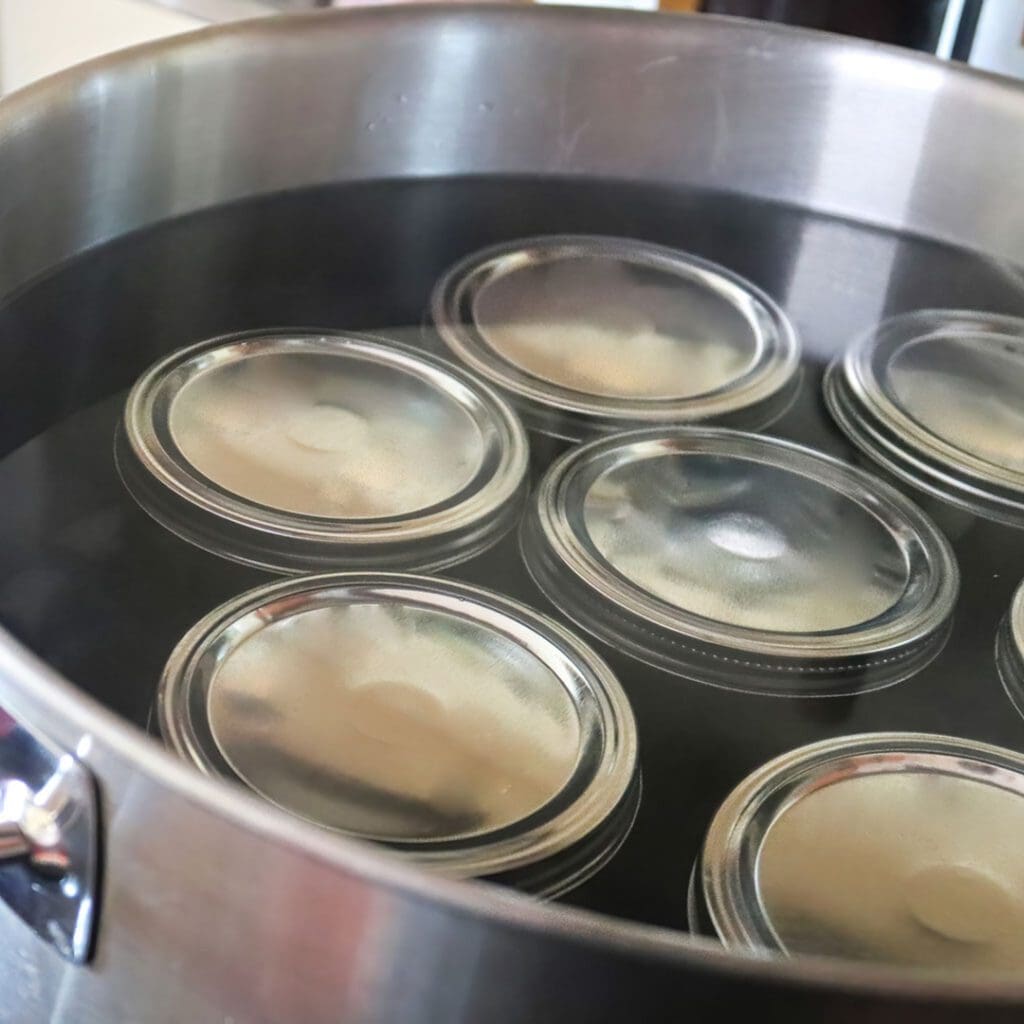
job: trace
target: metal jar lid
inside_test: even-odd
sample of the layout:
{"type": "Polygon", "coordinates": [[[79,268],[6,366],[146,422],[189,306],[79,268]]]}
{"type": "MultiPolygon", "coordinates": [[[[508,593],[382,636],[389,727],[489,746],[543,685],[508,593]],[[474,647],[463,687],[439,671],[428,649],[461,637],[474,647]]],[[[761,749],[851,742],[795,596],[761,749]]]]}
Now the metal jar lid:
{"type": "Polygon", "coordinates": [[[932,495],[977,514],[1013,526],[1024,527],[1024,319],[972,311],[928,310],[893,317],[881,323],[831,366],[825,378],[824,396],[835,421],[854,443],[893,474],[932,495]]]}
{"type": "Polygon", "coordinates": [[[332,331],[286,331],[242,333],[211,339],[169,355],[146,372],[130,391],[116,447],[118,466],[126,486],[142,507],[167,528],[201,547],[234,560],[281,572],[370,567],[433,570],[460,562],[490,547],[517,522],[527,488],[528,447],[523,427],[505,401],[457,367],[409,347],[374,338],[332,331]]]}
{"type": "Polygon", "coordinates": [[[836,739],[805,746],[771,761],[742,782],[725,801],[709,827],[697,874],[702,907],[725,946],[787,954],[821,954],[907,965],[1019,971],[1024,962],[1024,758],[1016,752],[963,739],[917,733],[876,733],[836,739]]]}
{"type": "Polygon", "coordinates": [[[869,475],[818,452],[783,441],[723,429],[682,429],[635,432],[596,441],[563,455],[543,479],[524,519],[521,540],[527,565],[541,589],[576,623],[612,646],[653,665],[703,682],[741,691],[809,696],[862,691],[902,680],[922,667],[942,648],[958,589],[958,571],[949,543],[925,515],[901,494],[869,475]]]}
{"type": "Polygon", "coordinates": [[[639,798],[635,724],[628,701],[610,670],[590,649],[565,629],[516,602],[468,585],[409,575],[348,573],[297,578],[254,589],[207,615],[179,642],[165,669],[156,701],[160,731],[169,747],[207,773],[232,779],[287,811],[331,830],[382,844],[448,876],[500,878],[537,894],[554,895],[584,880],[614,853],[633,824],[639,798]]]}
{"type": "Polygon", "coordinates": [[[711,421],[756,429],[778,417],[790,403],[798,386],[799,346],[796,333],[782,310],[761,290],[729,270],[695,256],[641,241],[593,236],[546,236],[499,245],[470,255],[450,269],[434,290],[432,310],[435,327],[448,349],[466,365],[510,396],[530,429],[574,441],[618,430],[663,424],[711,421]]]}
{"type": "Polygon", "coordinates": [[[1015,592],[1009,611],[1001,623],[996,640],[996,660],[999,674],[1005,689],[1012,702],[1019,712],[1024,716],[1024,581],[1015,592]]]}

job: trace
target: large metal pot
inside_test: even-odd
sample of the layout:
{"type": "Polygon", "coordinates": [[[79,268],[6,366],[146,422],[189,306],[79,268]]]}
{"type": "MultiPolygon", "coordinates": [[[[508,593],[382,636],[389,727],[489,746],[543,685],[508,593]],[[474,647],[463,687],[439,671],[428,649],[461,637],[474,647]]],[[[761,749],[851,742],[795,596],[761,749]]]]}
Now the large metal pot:
{"type": "MultiPolygon", "coordinates": [[[[74,253],[160,220],[244,197],[327,182],[501,173],[577,175],[716,187],[923,235],[1020,262],[1024,249],[1019,169],[1024,165],[1024,91],[1011,83],[876,46],[740,22],[561,11],[434,8],[301,16],[213,29],[98,61],[37,85],[0,103],[0,302],[74,253]]],[[[766,961],[729,955],[706,940],[537,903],[487,887],[442,882],[313,828],[188,770],[137,729],[110,713],[5,633],[0,638],[0,703],[4,711],[0,766],[8,802],[50,781],[49,803],[81,882],[96,878],[95,889],[32,882],[63,867],[11,859],[0,867],[0,1021],[481,1021],[703,1018],[737,1013],[803,1020],[1016,1020],[1024,1010],[1024,983],[953,980],[822,961],[766,961]]],[[[14,401],[24,369],[68,357],[59,338],[0,339],[0,446],[19,444],[27,428],[14,401]]],[[[0,852],[18,853],[24,829],[4,827],[0,852]]]]}

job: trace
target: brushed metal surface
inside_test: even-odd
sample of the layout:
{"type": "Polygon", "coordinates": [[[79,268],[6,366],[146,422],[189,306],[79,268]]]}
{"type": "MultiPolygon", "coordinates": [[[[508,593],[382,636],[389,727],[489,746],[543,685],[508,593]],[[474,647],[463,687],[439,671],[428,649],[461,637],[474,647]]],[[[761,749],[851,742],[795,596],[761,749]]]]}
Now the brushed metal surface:
{"type": "Polygon", "coordinates": [[[489,173],[585,174],[729,189],[952,241],[1007,256],[1019,255],[1024,217],[1009,170],[1024,165],[1019,84],[880,47],[714,19],[650,22],[623,12],[407,9],[314,14],[214,28],[99,60],[8,97],[0,127],[0,225],[14,244],[0,249],[0,295],[70,254],[154,220],[277,189],[368,178],[489,173]]]}
{"type": "Polygon", "coordinates": [[[921,489],[988,518],[1014,525],[1024,524],[1024,409],[1024,320],[975,311],[923,310],[885,320],[846,351],[830,370],[824,398],[840,428],[874,460],[904,479],[916,479],[921,489]]]}
{"type": "Polygon", "coordinates": [[[218,555],[288,573],[361,566],[432,570],[480,555],[513,528],[527,490],[528,440],[513,410],[472,376],[412,348],[359,335],[302,330],[249,332],[210,339],[168,355],[139,378],[126,400],[123,425],[117,433],[116,460],[126,487],[150,515],[183,538],[218,555]]]}
{"type": "Polygon", "coordinates": [[[711,421],[751,427],[767,425],[785,411],[799,385],[800,341],[785,313],[755,285],[725,268],[679,251],[626,239],[587,235],[558,235],[519,240],[472,253],[447,271],[432,291],[432,323],[451,356],[503,391],[516,406],[529,430],[573,440],[635,427],[711,421]]]}
{"type": "Polygon", "coordinates": [[[521,527],[521,551],[532,577],[552,602],[581,629],[636,658],[694,680],[753,693],[836,695],[873,689],[906,679],[927,665],[942,648],[960,585],[955,555],[942,533],[913,505],[879,479],[816,451],[772,438],[722,429],[689,427],[621,433],[574,449],[550,468],[538,486],[521,527]]]}
{"type": "MultiPolygon", "coordinates": [[[[601,176],[729,189],[948,240],[1020,262],[1024,249],[1024,211],[1014,170],[1024,164],[1024,91],[1012,83],[860,43],[704,18],[691,20],[581,11],[418,8],[302,16],[210,29],[95,62],[0,101],[0,297],[10,294],[73,253],[157,220],[246,196],[322,182],[498,172],[601,176]]],[[[493,890],[429,879],[359,846],[316,830],[187,770],[136,730],[102,709],[5,634],[0,639],[0,706],[78,754],[98,778],[107,837],[95,959],[87,969],[69,965],[12,915],[0,914],[0,975],[3,979],[0,1022],[103,1022],[534,1021],[701,1019],[730,1013],[783,1016],[787,1020],[953,1021],[1019,1020],[1024,984],[918,976],[810,960],[783,964],[741,959],[701,940],[543,905],[493,890]]],[[[4,365],[45,357],[45,341],[32,352],[3,350],[4,365]]]]}
{"type": "MultiPolygon", "coordinates": [[[[513,869],[535,865],[562,892],[572,879],[550,866],[558,855],[584,842],[596,846],[595,864],[606,851],[594,840],[601,830],[621,844],[621,830],[604,827],[621,809],[636,781],[636,727],[626,695],[607,666],[572,634],[524,606],[482,589],[410,574],[340,573],[272,583],[249,592],[205,617],[179,642],[165,669],[156,700],[161,735],[171,749],[209,775],[232,778],[293,815],[350,836],[373,840],[449,878],[512,877],[513,869]]],[[[537,894],[529,878],[519,871],[514,886],[537,894]]]]}
{"type": "Polygon", "coordinates": [[[952,737],[924,733],[876,732],[810,744],[776,758],[744,779],[722,805],[710,826],[700,860],[701,897],[724,943],[793,953],[827,949],[855,959],[949,968],[971,962],[979,969],[1018,969],[1021,957],[1020,903],[1012,895],[1019,866],[1019,837],[1024,829],[1024,759],[1015,751],[952,737]]]}

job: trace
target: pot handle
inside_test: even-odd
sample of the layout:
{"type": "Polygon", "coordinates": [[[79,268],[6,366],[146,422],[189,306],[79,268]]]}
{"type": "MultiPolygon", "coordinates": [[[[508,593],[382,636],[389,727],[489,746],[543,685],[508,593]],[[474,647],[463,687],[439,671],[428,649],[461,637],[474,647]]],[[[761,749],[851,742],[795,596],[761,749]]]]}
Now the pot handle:
{"type": "Polygon", "coordinates": [[[91,955],[96,918],[99,848],[97,788],[90,772],[75,756],[48,741],[0,708],[0,899],[66,959],[74,963],[85,963],[91,955]]]}

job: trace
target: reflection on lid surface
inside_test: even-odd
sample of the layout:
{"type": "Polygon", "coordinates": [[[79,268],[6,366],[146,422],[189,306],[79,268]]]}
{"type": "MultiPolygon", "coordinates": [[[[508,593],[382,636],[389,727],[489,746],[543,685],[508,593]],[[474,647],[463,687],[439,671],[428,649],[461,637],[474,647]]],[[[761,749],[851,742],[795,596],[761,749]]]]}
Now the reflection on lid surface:
{"type": "Polygon", "coordinates": [[[463,583],[396,573],[343,573],[301,577],[260,586],[211,611],[179,641],[165,667],[156,701],[160,731],[168,746],[207,774],[232,779],[288,811],[328,829],[373,841],[449,877],[498,879],[538,895],[554,896],[580,884],[608,861],[633,826],[641,790],[635,722],[625,695],[607,665],[565,628],[513,600],[463,583]]]}
{"type": "Polygon", "coordinates": [[[1024,966],[1024,797],[969,778],[919,771],[906,771],[845,779],[815,790],[787,809],[770,827],[757,861],[758,889],[769,921],[788,953],[811,952],[914,965],[1007,968],[1024,966]]]}
{"type": "Polygon", "coordinates": [[[528,487],[528,443],[524,429],[509,404],[464,371],[430,354],[389,340],[339,332],[298,329],[243,333],[212,338],[169,354],[148,369],[132,386],[115,440],[115,462],[122,481],[140,506],[163,526],[192,543],[227,558],[279,572],[372,568],[435,570],[463,562],[489,549],[516,524],[528,487]]]}
{"type": "Polygon", "coordinates": [[[937,334],[900,348],[889,364],[886,383],[896,402],[920,425],[954,447],[1013,472],[1024,473],[1024,340],[990,335],[969,335],[937,334]]]}
{"type": "Polygon", "coordinates": [[[521,370],[579,392],[610,397],[657,399],[687,398],[713,391],[729,384],[749,367],[758,351],[758,339],[751,324],[736,307],[705,285],[653,267],[632,266],[619,258],[577,255],[524,265],[489,280],[473,298],[475,320],[488,345],[521,370]]]}
{"type": "Polygon", "coordinates": [[[1012,526],[1024,525],[1024,319],[983,312],[959,310],[922,310],[885,319],[832,364],[824,379],[824,399],[838,425],[857,446],[895,475],[919,489],[970,512],[1012,526]]]}
{"type": "Polygon", "coordinates": [[[468,485],[480,467],[485,449],[479,430],[465,410],[423,380],[392,366],[337,354],[277,351],[253,355],[229,364],[214,364],[189,381],[173,399],[169,413],[170,434],[186,459],[205,476],[227,490],[262,505],[306,515],[346,519],[408,514],[445,500],[468,485]]]}
{"type": "Polygon", "coordinates": [[[850,627],[874,618],[896,603],[906,586],[909,567],[890,531],[863,506],[817,480],[781,468],[744,459],[695,454],[671,454],[618,464],[595,478],[584,499],[584,521],[596,549],[628,580],[672,605],[719,622],[778,632],[812,632],[850,627]]]}
{"type": "Polygon", "coordinates": [[[1008,611],[1001,623],[997,632],[995,648],[995,657],[997,669],[1005,690],[1011,701],[1018,711],[1024,716],[1024,581],[1017,587],[1008,611]]]}
{"type": "Polygon", "coordinates": [[[726,268],[691,254],[632,239],[584,235],[551,235],[508,242],[472,253],[451,267],[434,289],[430,310],[439,337],[457,359],[510,396],[528,427],[545,435],[576,440],[650,424],[725,422],[759,428],[776,419],[792,401],[799,385],[799,340],[787,316],[765,292],[726,268]]]}
{"type": "Polygon", "coordinates": [[[272,623],[245,641],[218,668],[209,688],[208,711],[213,736],[225,757],[252,788],[290,811],[333,828],[381,839],[430,839],[485,832],[522,819],[559,792],[572,772],[579,751],[579,724],[572,700],[553,672],[532,654],[495,631],[443,612],[407,606],[358,603],[308,610],[272,623]]]}
{"type": "Polygon", "coordinates": [[[943,646],[958,588],[958,572],[949,543],[911,502],[876,478],[812,449],[778,439],[717,428],[672,428],[619,434],[571,450],[552,466],[538,486],[521,528],[521,548],[528,568],[541,590],[572,620],[621,652],[680,675],[731,689],[809,697],[873,689],[906,679],[930,661],[943,646]]]}

